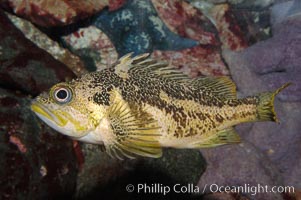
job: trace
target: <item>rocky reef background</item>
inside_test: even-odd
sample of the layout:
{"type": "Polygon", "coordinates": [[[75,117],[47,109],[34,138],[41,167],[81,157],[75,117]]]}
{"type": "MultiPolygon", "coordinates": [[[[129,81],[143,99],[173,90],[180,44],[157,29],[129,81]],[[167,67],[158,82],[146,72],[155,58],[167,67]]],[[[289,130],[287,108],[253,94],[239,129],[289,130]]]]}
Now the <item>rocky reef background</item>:
{"type": "Polygon", "coordinates": [[[280,199],[301,199],[301,192],[301,87],[301,6],[299,1],[273,0],[255,1],[239,0],[114,0],[101,0],[77,1],[57,0],[27,1],[3,0],[0,4],[0,190],[0,199],[101,199],[145,199],[280,199]],[[277,97],[275,105],[281,124],[269,122],[243,124],[236,127],[243,140],[241,144],[203,150],[183,150],[165,149],[163,158],[158,159],[114,160],[101,151],[100,147],[76,142],[59,134],[37,119],[29,108],[30,100],[56,83],[74,78],[90,71],[100,70],[113,63],[121,56],[130,52],[136,54],[148,52],[155,58],[165,60],[191,77],[228,75],[236,82],[239,96],[247,96],[263,91],[273,90],[287,82],[293,83],[277,97]],[[195,195],[187,193],[181,194],[170,193],[166,197],[159,194],[147,195],[126,192],[125,187],[131,183],[160,183],[164,185],[185,184],[193,183],[201,188],[213,183],[225,186],[260,185],[277,186],[295,186],[295,193],[260,193],[255,196],[249,193],[242,194],[212,193],[206,190],[203,194],[195,195]]]}

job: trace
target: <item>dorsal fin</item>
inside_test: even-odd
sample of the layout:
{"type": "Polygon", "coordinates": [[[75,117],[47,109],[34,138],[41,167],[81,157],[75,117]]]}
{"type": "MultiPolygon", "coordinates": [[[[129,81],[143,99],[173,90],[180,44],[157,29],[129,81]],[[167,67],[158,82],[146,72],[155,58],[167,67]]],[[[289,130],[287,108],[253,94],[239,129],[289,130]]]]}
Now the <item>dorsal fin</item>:
{"type": "Polygon", "coordinates": [[[111,139],[104,143],[108,154],[116,157],[120,159],[123,157],[133,158],[137,155],[157,158],[162,155],[162,151],[160,143],[158,142],[161,135],[159,131],[160,128],[157,125],[156,121],[142,113],[143,112],[137,113],[130,108],[129,104],[125,101],[117,90],[113,90],[111,93],[112,103],[109,108],[107,117],[109,121],[111,129],[111,133],[110,137],[111,139]]]}
{"type": "Polygon", "coordinates": [[[116,63],[114,67],[115,69],[115,73],[119,76],[123,78],[127,78],[128,76],[128,72],[129,70],[132,66],[133,59],[132,58],[132,54],[134,53],[130,53],[125,55],[118,59],[120,60],[117,61],[117,65],[116,63]]]}
{"type": "Polygon", "coordinates": [[[149,59],[149,54],[143,54],[139,56],[133,58],[135,66],[139,67],[143,67],[143,68],[164,78],[182,82],[189,79],[189,77],[179,70],[172,67],[166,62],[157,61],[157,60],[150,58],[149,59]]]}
{"type": "Polygon", "coordinates": [[[190,86],[197,90],[207,91],[213,94],[214,95],[219,97],[223,99],[235,99],[237,98],[236,91],[236,87],[234,83],[229,77],[224,76],[222,77],[203,77],[197,78],[191,81],[190,86]]]}
{"type": "Polygon", "coordinates": [[[184,82],[190,78],[177,69],[170,67],[168,63],[166,62],[161,62],[156,60],[149,57],[151,55],[148,53],[143,54],[133,57],[132,58],[132,53],[129,54],[127,54],[119,59],[119,61],[117,65],[115,65],[116,71],[115,69],[116,73],[117,73],[123,77],[125,77],[125,73],[127,73],[129,69],[137,67],[138,68],[142,68],[146,70],[150,73],[160,76],[160,77],[180,82],[184,82]]]}

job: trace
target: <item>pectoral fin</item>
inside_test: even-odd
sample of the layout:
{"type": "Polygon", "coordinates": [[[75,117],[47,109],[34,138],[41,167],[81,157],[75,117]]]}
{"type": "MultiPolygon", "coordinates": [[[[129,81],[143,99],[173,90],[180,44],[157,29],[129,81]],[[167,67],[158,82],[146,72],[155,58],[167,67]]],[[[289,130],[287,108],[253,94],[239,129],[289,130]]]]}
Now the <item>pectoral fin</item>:
{"type": "Polygon", "coordinates": [[[108,153],[120,159],[123,157],[133,158],[137,155],[156,158],[162,156],[162,150],[158,139],[161,135],[159,132],[159,128],[154,120],[146,116],[142,116],[144,113],[136,113],[130,107],[128,103],[122,99],[121,95],[117,91],[113,91],[114,93],[113,95],[114,99],[112,104],[109,109],[107,118],[109,120],[113,135],[114,138],[110,144],[106,144],[106,148],[108,153]],[[144,119],[143,121],[138,119],[144,119]]]}
{"type": "Polygon", "coordinates": [[[233,127],[231,127],[220,131],[214,135],[210,137],[207,137],[209,138],[201,141],[201,142],[193,144],[193,148],[207,148],[214,147],[226,144],[240,143],[240,137],[236,132],[233,127]]]}

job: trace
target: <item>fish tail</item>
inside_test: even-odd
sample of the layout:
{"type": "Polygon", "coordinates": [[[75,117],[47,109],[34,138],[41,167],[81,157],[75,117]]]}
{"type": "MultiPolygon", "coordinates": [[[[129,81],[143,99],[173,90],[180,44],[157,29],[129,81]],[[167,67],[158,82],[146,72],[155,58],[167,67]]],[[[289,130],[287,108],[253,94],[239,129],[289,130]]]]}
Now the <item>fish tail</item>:
{"type": "Polygon", "coordinates": [[[285,84],[273,92],[266,92],[262,93],[258,96],[259,100],[259,102],[257,108],[257,112],[258,116],[257,116],[259,121],[274,121],[278,123],[279,123],[279,121],[276,115],[274,108],[274,100],[275,96],[279,93],[284,89],[290,85],[292,83],[287,83],[285,84]]]}

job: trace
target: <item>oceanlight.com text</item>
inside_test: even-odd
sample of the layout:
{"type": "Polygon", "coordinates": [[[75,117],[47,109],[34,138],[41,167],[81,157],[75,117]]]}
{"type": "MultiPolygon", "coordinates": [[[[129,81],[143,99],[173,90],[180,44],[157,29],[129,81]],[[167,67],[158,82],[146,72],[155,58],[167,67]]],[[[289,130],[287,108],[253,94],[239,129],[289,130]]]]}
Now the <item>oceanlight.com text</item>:
{"type": "Polygon", "coordinates": [[[245,184],[241,186],[223,186],[216,184],[213,184],[209,185],[205,185],[205,192],[207,188],[208,188],[210,192],[214,193],[218,192],[233,193],[245,193],[253,195],[255,195],[259,193],[293,193],[295,192],[295,188],[292,186],[271,186],[258,184],[256,185],[245,184]]]}

